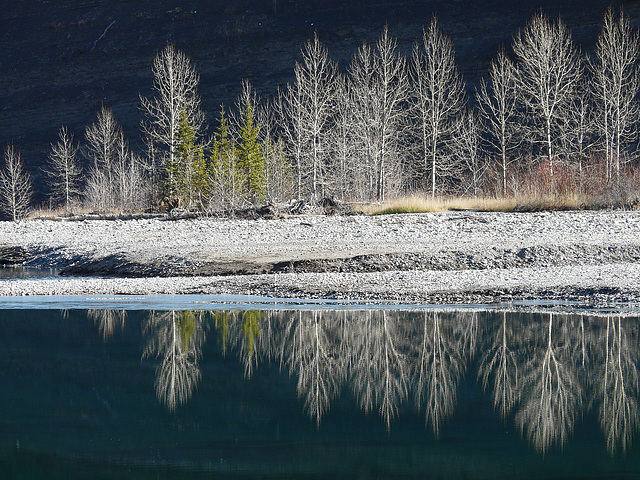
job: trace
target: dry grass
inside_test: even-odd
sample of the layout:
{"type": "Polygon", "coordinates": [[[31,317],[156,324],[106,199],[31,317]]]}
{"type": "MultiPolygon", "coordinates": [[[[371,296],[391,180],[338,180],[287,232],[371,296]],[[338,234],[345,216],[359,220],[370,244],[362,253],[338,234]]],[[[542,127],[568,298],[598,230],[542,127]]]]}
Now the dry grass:
{"type": "MultiPolygon", "coordinates": [[[[69,209],[62,207],[51,208],[44,206],[37,207],[31,210],[27,218],[28,220],[61,218],[84,215],[99,213],[94,209],[80,205],[76,205],[69,209]]],[[[101,214],[117,214],[122,212],[114,210],[113,211],[99,212],[101,214]]]]}
{"type": "Polygon", "coordinates": [[[416,213],[458,211],[518,212],[524,212],[554,210],[577,210],[589,208],[589,202],[585,197],[577,195],[549,196],[531,197],[481,198],[462,197],[446,198],[438,197],[434,198],[417,195],[401,197],[381,203],[367,205],[363,209],[364,213],[371,215],[379,215],[405,213],[416,213]]]}

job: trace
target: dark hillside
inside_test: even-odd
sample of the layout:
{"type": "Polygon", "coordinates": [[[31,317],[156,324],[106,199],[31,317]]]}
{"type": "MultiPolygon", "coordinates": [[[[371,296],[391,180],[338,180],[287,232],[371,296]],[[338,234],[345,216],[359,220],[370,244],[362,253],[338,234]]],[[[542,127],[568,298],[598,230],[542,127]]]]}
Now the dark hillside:
{"type": "MultiPolygon", "coordinates": [[[[528,0],[515,2],[494,0],[462,1],[382,1],[240,0],[230,1],[208,0],[173,1],[163,0],[26,0],[5,4],[0,12],[0,146],[14,140],[38,182],[38,168],[45,160],[50,142],[55,141],[60,124],[68,124],[78,140],[102,104],[112,107],[132,144],[138,143],[138,127],[140,119],[138,93],[149,94],[152,81],[150,68],[155,52],[171,41],[191,57],[201,75],[201,95],[210,123],[214,122],[220,103],[231,104],[239,91],[241,78],[249,78],[260,93],[270,94],[290,79],[300,47],[316,30],[334,57],[344,66],[361,42],[374,42],[386,21],[391,33],[398,38],[403,51],[408,52],[434,12],[438,15],[445,30],[452,36],[457,49],[457,60],[468,84],[473,84],[484,72],[500,44],[509,43],[512,35],[540,8],[552,15],[560,14],[572,28],[576,41],[588,50],[594,43],[599,30],[602,11],[610,2],[591,0],[538,1],[528,0]]],[[[638,3],[626,3],[625,7],[635,21],[640,10],[638,3]]]]}

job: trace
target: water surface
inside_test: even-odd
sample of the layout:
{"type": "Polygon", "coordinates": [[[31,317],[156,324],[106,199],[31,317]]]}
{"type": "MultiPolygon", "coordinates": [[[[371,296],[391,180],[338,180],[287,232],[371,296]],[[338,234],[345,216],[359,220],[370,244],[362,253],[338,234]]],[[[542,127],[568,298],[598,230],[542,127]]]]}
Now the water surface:
{"type": "Polygon", "coordinates": [[[638,319],[577,315],[418,311],[382,309],[270,310],[175,311],[73,310],[1,310],[0,317],[0,468],[0,478],[370,478],[639,478],[640,452],[636,445],[638,425],[638,319]]]}

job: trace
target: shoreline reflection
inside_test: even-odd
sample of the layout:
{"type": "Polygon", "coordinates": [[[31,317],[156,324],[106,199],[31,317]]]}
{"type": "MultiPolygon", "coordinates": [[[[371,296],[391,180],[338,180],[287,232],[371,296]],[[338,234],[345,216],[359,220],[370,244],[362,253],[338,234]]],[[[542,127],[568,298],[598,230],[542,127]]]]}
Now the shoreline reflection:
{"type": "MultiPolygon", "coordinates": [[[[296,391],[305,412],[319,427],[334,402],[343,394],[350,393],[364,413],[377,412],[388,431],[394,421],[407,407],[424,415],[425,425],[437,439],[445,422],[455,414],[459,386],[467,374],[477,380],[503,422],[515,425],[535,450],[543,454],[553,447],[562,447],[571,437],[579,420],[590,408],[596,412],[610,455],[627,452],[640,425],[638,359],[639,361],[638,323],[617,317],[596,318],[550,314],[528,316],[526,323],[521,315],[502,313],[493,317],[477,313],[395,312],[387,310],[343,311],[314,310],[270,311],[180,311],[152,312],[143,323],[143,358],[157,359],[155,389],[158,400],[171,412],[188,402],[200,382],[215,380],[202,377],[200,364],[208,332],[217,338],[208,348],[218,349],[223,356],[235,355],[243,367],[245,379],[250,380],[262,364],[277,365],[296,380],[296,391]]],[[[97,327],[99,335],[107,342],[117,328],[124,328],[126,315],[116,311],[88,311],[88,317],[97,327]]]]}

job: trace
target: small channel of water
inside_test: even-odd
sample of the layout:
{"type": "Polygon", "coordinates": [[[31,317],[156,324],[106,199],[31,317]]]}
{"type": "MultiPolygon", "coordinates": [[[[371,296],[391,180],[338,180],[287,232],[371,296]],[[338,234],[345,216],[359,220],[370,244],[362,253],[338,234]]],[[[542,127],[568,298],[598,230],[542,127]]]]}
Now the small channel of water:
{"type": "Polygon", "coordinates": [[[430,309],[363,308],[356,305],[283,309],[243,303],[243,308],[197,309],[0,309],[0,471],[9,478],[283,478],[640,478],[640,450],[637,446],[640,344],[639,319],[601,316],[468,311],[446,312],[430,309]]]}
{"type": "Polygon", "coordinates": [[[0,267],[0,280],[15,279],[42,278],[47,278],[56,276],[56,270],[47,268],[34,268],[17,266],[13,267],[0,267]]]}

